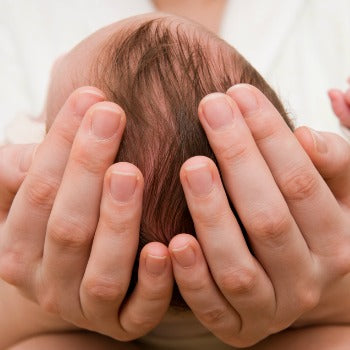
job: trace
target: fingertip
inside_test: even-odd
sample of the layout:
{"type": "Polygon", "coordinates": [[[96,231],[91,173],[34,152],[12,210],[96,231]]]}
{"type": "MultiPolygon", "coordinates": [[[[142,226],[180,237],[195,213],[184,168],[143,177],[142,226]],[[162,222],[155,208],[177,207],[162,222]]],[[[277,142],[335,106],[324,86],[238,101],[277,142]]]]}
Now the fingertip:
{"type": "Polygon", "coordinates": [[[230,95],[235,93],[236,91],[241,90],[243,89],[244,91],[248,90],[252,93],[258,93],[261,91],[254,86],[250,84],[244,83],[237,83],[239,84],[235,84],[229,88],[226,92],[227,95],[230,95]]]}
{"type": "Polygon", "coordinates": [[[308,155],[312,158],[318,154],[323,154],[327,153],[328,149],[327,143],[323,135],[319,132],[311,128],[305,126],[301,126],[294,131],[294,133],[299,142],[302,146],[308,155]]]}
{"type": "Polygon", "coordinates": [[[259,107],[259,103],[260,95],[262,94],[260,90],[253,86],[248,84],[236,84],[227,90],[226,94],[232,98],[237,104],[242,113],[248,113],[257,110],[259,107]]]}
{"type": "MultiPolygon", "coordinates": [[[[111,165],[107,170],[104,177],[104,186],[103,197],[107,199],[107,203],[113,207],[117,206],[118,210],[130,210],[135,213],[140,213],[141,209],[144,185],[144,179],[140,170],[133,164],[126,162],[120,162],[111,165]],[[137,208],[137,212],[133,210],[137,208]]],[[[110,212],[111,208],[108,209],[110,212]]]]}
{"type": "Polygon", "coordinates": [[[148,242],[142,249],[140,255],[140,261],[142,266],[143,264],[147,272],[147,273],[153,277],[162,276],[166,276],[170,270],[171,264],[170,255],[167,246],[160,242],[148,242]],[[165,275],[165,271],[167,274],[165,275]]]}
{"type": "Polygon", "coordinates": [[[186,160],[183,164],[180,170],[180,173],[186,172],[186,170],[201,168],[205,166],[211,167],[212,166],[216,167],[216,166],[212,159],[209,158],[205,156],[199,156],[194,156],[186,160]]]}
{"type": "Polygon", "coordinates": [[[332,102],[333,101],[338,100],[342,98],[343,96],[343,92],[341,90],[337,89],[329,89],[327,92],[328,95],[332,102]]]}
{"type": "Polygon", "coordinates": [[[111,165],[108,169],[106,173],[106,177],[108,178],[112,176],[112,174],[123,174],[131,176],[135,176],[136,178],[137,183],[141,185],[143,187],[144,183],[144,179],[143,175],[141,171],[138,167],[131,163],[127,162],[119,162],[111,165]]]}
{"type": "Polygon", "coordinates": [[[180,169],[180,173],[179,174],[182,185],[185,185],[188,181],[187,177],[189,172],[197,171],[195,172],[201,171],[201,169],[208,169],[210,172],[213,180],[215,179],[218,172],[216,165],[213,160],[205,156],[195,156],[186,160],[182,165],[180,169]]]}
{"type": "Polygon", "coordinates": [[[157,257],[169,257],[169,252],[167,246],[160,242],[149,242],[143,247],[140,256],[141,256],[147,257],[145,256],[150,255],[157,257]]]}
{"type": "Polygon", "coordinates": [[[72,92],[72,93],[69,97],[67,102],[78,116],[83,117],[88,110],[91,106],[98,102],[104,101],[106,98],[103,92],[95,87],[89,86],[85,86],[79,88],[72,92]]]}
{"type": "Polygon", "coordinates": [[[99,89],[93,86],[82,86],[73,91],[70,96],[72,98],[78,98],[83,95],[88,94],[95,96],[101,99],[106,99],[106,97],[102,90],[99,89]]]}
{"type": "Polygon", "coordinates": [[[223,93],[216,92],[207,95],[202,99],[199,105],[198,109],[198,113],[201,124],[207,133],[208,131],[210,136],[213,131],[215,133],[223,131],[230,128],[234,125],[235,116],[240,112],[238,107],[234,101],[230,97],[223,93]]]}
{"type": "Polygon", "coordinates": [[[185,233],[181,233],[174,236],[169,243],[169,248],[170,252],[177,249],[181,249],[186,246],[189,245],[193,246],[194,247],[197,245],[196,240],[196,238],[192,235],[185,233]]]}
{"type": "Polygon", "coordinates": [[[304,126],[299,126],[301,127],[297,127],[294,131],[294,134],[297,139],[307,153],[309,153],[314,150],[314,144],[312,136],[310,131],[308,127],[304,126]]]}

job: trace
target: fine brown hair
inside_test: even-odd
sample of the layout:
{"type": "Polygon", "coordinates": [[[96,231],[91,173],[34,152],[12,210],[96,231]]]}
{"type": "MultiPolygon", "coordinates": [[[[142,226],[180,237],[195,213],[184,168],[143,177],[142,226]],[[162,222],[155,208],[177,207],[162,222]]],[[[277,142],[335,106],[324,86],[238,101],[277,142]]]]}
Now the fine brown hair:
{"type": "MultiPolygon", "coordinates": [[[[134,163],[143,173],[145,180],[143,211],[141,222],[138,255],[145,244],[152,241],[158,241],[167,245],[173,236],[180,233],[196,234],[179,178],[179,172],[183,163],[192,156],[201,155],[211,158],[217,164],[216,159],[198,119],[197,110],[200,100],[206,95],[213,92],[226,92],[228,88],[237,83],[248,83],[260,89],[274,105],[291,128],[293,127],[278,97],[256,70],[233,48],[213,34],[198,25],[169,16],[148,20],[138,26],[125,29],[122,34],[112,35],[102,50],[93,68],[93,84],[105,92],[108,99],[120,105],[126,113],[127,123],[116,162],[124,161],[134,163]]],[[[175,283],[171,305],[186,309],[187,305],[182,298],[175,283]]],[[[128,294],[133,289],[137,280],[138,257],[134,266],[132,280],[128,294]]]]}

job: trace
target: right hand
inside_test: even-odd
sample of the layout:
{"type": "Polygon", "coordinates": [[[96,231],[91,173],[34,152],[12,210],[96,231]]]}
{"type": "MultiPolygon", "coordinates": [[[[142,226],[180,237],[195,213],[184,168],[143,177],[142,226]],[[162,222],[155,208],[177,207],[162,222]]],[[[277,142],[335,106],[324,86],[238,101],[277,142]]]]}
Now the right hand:
{"type": "MultiPolygon", "coordinates": [[[[124,300],[127,292],[138,245],[143,193],[143,175],[134,165],[127,163],[112,164],[116,156],[126,122],[125,114],[117,104],[106,101],[102,91],[92,87],[84,87],[73,92],[60,111],[45,139],[36,150],[34,158],[28,172],[13,177],[6,172],[12,168],[7,163],[17,161],[21,147],[8,146],[0,150],[0,278],[18,288],[22,294],[35,301],[45,310],[56,315],[73,326],[98,332],[118,340],[127,341],[143,336],[160,322],[168,308],[172,293],[173,281],[171,263],[167,247],[157,242],[148,243],[141,252],[140,256],[137,285],[129,298],[124,300]],[[92,120],[99,123],[92,128],[92,120]],[[23,181],[16,195],[17,187],[23,181]]],[[[31,161],[30,154],[35,148],[31,146],[31,151],[27,149],[27,163],[31,161]]]]}

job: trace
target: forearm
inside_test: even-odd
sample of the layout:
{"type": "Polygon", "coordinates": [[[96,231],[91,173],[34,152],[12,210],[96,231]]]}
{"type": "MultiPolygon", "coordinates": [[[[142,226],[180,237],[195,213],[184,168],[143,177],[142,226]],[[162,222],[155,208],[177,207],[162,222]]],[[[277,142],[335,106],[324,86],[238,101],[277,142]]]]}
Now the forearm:
{"type": "Polygon", "coordinates": [[[0,343],[0,350],[4,349],[20,341],[30,337],[48,332],[53,332],[76,328],[61,320],[57,317],[49,314],[41,310],[39,306],[23,297],[17,290],[17,289],[0,280],[0,328],[1,332],[0,343]]]}

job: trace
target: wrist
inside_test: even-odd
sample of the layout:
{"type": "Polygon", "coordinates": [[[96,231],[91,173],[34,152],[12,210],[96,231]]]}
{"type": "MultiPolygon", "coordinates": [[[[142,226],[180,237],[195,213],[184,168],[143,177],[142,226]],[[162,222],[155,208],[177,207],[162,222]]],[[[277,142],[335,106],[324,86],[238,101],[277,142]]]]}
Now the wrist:
{"type": "Polygon", "coordinates": [[[2,335],[0,338],[0,349],[6,348],[24,339],[49,332],[56,332],[70,330],[76,330],[76,327],[60,319],[56,316],[43,311],[38,305],[22,296],[16,288],[0,280],[0,307],[1,311],[0,318],[0,327],[2,335]]]}

